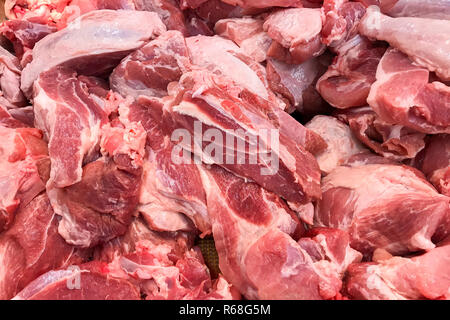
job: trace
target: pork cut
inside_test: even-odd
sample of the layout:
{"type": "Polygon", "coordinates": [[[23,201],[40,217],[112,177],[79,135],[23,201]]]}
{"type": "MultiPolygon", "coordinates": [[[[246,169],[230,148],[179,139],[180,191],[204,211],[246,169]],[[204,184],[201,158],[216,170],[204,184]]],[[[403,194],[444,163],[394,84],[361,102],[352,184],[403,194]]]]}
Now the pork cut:
{"type": "Polygon", "coordinates": [[[390,124],[397,124],[402,125],[423,133],[446,133],[450,132],[450,87],[439,81],[428,82],[431,78],[428,70],[415,64],[404,54],[396,49],[390,48],[385,54],[379,63],[376,74],[376,82],[372,85],[367,101],[374,111],[379,115],[380,119],[390,124]]]}
{"type": "Polygon", "coordinates": [[[400,50],[409,56],[417,65],[425,67],[430,71],[435,72],[442,80],[446,81],[450,80],[450,45],[448,41],[448,35],[450,32],[450,20],[443,20],[409,17],[391,18],[381,13],[379,8],[375,6],[371,6],[367,10],[365,15],[361,21],[359,28],[360,33],[365,36],[374,39],[387,41],[392,46],[400,50]]]}
{"type": "Polygon", "coordinates": [[[221,0],[224,2],[233,5],[237,5],[243,8],[257,8],[280,7],[302,7],[302,0],[221,0]]]}
{"type": "Polygon", "coordinates": [[[75,20],[66,28],[45,37],[33,48],[33,59],[22,71],[21,86],[24,93],[30,98],[33,84],[41,73],[57,66],[63,66],[73,68],[81,74],[90,75],[100,75],[112,70],[126,55],[140,47],[147,41],[166,31],[166,28],[155,12],[147,12],[120,10],[116,11],[110,10],[96,10],[88,13],[75,20]],[[81,39],[90,39],[90,41],[85,41],[81,39]],[[142,23],[151,21],[151,24],[142,23]]]}
{"type": "Polygon", "coordinates": [[[316,208],[316,224],[346,230],[350,233],[352,247],[365,254],[370,256],[376,248],[382,248],[393,254],[405,254],[412,252],[431,249],[435,247],[435,242],[444,239],[448,232],[448,218],[450,213],[449,198],[440,194],[427,182],[422,174],[413,168],[400,165],[378,164],[355,165],[351,166],[342,166],[337,168],[322,179],[322,198],[316,208]]]}
{"type": "Polygon", "coordinates": [[[375,4],[379,6],[382,12],[392,17],[416,17],[436,19],[449,20],[450,18],[450,1],[446,0],[358,0],[367,6],[371,4],[375,4]]]}
{"type": "Polygon", "coordinates": [[[18,58],[12,54],[2,47],[0,47],[0,104],[8,109],[22,107],[26,106],[26,100],[20,88],[21,67],[18,58]]]}

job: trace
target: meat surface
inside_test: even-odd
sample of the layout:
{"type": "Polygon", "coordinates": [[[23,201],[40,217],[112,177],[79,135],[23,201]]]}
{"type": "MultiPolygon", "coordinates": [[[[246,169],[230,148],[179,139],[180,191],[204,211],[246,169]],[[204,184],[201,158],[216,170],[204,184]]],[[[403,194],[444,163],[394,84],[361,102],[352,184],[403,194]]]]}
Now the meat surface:
{"type": "Polygon", "coordinates": [[[135,51],[124,59],[114,70],[109,79],[110,83],[111,89],[119,93],[124,97],[129,96],[136,98],[140,95],[155,97],[163,97],[167,95],[167,85],[171,82],[178,81],[182,74],[190,69],[190,64],[187,47],[183,36],[180,32],[174,31],[169,31],[160,36],[156,39],[151,41],[140,49],[135,51]]]}
{"type": "Polygon", "coordinates": [[[268,56],[290,63],[301,63],[313,57],[318,56],[324,52],[325,47],[321,42],[320,34],[322,29],[322,19],[320,9],[300,8],[291,8],[273,12],[270,14],[264,23],[263,28],[274,41],[268,51],[268,56]]]}
{"type": "Polygon", "coordinates": [[[446,0],[377,0],[373,1],[376,3],[370,3],[372,0],[358,0],[366,5],[375,4],[379,6],[382,12],[392,17],[416,17],[436,19],[449,20],[450,18],[450,1],[446,0]]]}
{"type": "Polygon", "coordinates": [[[334,117],[318,115],[304,126],[320,135],[327,142],[327,148],[316,155],[316,159],[323,174],[328,174],[337,167],[346,163],[351,156],[365,151],[366,149],[353,134],[350,128],[345,124],[334,117]]]}
{"type": "Polygon", "coordinates": [[[378,66],[376,74],[376,81],[371,88],[367,102],[379,116],[383,120],[391,124],[397,124],[402,125],[423,133],[448,133],[450,129],[450,114],[448,111],[450,108],[450,87],[441,82],[435,81],[429,83],[430,75],[428,70],[415,64],[404,54],[396,49],[390,48],[383,57],[378,66]]]}
{"type": "Polygon", "coordinates": [[[426,135],[409,128],[402,125],[392,125],[383,121],[370,107],[362,107],[360,108],[353,108],[339,113],[338,118],[348,123],[354,135],[365,145],[377,153],[388,159],[399,161],[414,158],[425,146],[425,139],[426,135]]]}
{"type": "Polygon", "coordinates": [[[300,0],[222,0],[222,1],[232,5],[237,5],[244,8],[258,8],[279,7],[302,7],[302,1],[300,0]]]}
{"type": "Polygon", "coordinates": [[[12,54],[2,47],[0,47],[0,104],[8,109],[13,108],[22,107],[26,105],[26,101],[24,96],[20,88],[21,66],[20,68],[19,60],[12,54]]]}
{"type": "Polygon", "coordinates": [[[351,265],[348,269],[348,276],[346,286],[346,290],[351,297],[355,299],[366,300],[381,300],[440,299],[449,300],[449,294],[450,282],[449,273],[450,245],[435,248],[419,256],[411,258],[395,257],[376,263],[358,263],[351,265]]]}
{"type": "Polygon", "coordinates": [[[49,154],[52,164],[48,184],[49,188],[55,187],[60,188],[68,186],[81,181],[83,160],[94,155],[98,150],[101,132],[101,127],[107,124],[109,114],[113,111],[106,99],[107,92],[103,83],[99,79],[79,76],[69,68],[57,67],[46,72],[41,73],[36,83],[34,99],[35,125],[43,131],[49,144],[49,154]]]}
{"type": "Polygon", "coordinates": [[[322,198],[316,208],[316,224],[346,230],[350,233],[352,247],[367,255],[371,255],[375,249],[382,248],[393,254],[404,254],[417,251],[433,249],[436,241],[441,240],[448,234],[449,198],[439,194],[425,179],[419,172],[410,167],[398,165],[382,164],[369,164],[351,167],[343,166],[337,168],[322,179],[322,198]]]}
{"type": "Polygon", "coordinates": [[[37,277],[46,272],[53,269],[69,267],[71,263],[82,263],[84,254],[66,243],[62,237],[57,233],[58,224],[58,220],[51,206],[47,196],[43,193],[35,198],[25,206],[20,209],[13,224],[9,230],[0,234],[0,261],[2,266],[2,270],[0,274],[0,299],[10,299],[37,277]]]}
{"type": "Polygon", "coordinates": [[[391,18],[381,13],[378,7],[370,6],[367,11],[359,26],[360,33],[365,36],[374,39],[387,41],[392,46],[400,50],[409,56],[417,65],[425,67],[430,71],[435,72],[442,80],[446,81],[450,80],[450,46],[447,35],[450,33],[450,20],[443,20],[409,17],[391,18]]]}
{"type": "Polygon", "coordinates": [[[415,166],[421,170],[426,175],[428,179],[436,188],[439,192],[447,196],[450,196],[450,139],[449,135],[441,134],[443,135],[433,135],[428,141],[424,150],[416,156],[413,162],[415,166]]]}
{"type": "Polygon", "coordinates": [[[44,38],[33,49],[33,59],[22,71],[21,86],[24,93],[29,97],[31,96],[33,83],[38,78],[39,74],[56,66],[62,66],[73,68],[81,74],[88,75],[101,75],[115,67],[119,61],[131,52],[140,47],[147,41],[166,31],[166,28],[155,12],[146,12],[121,10],[117,11],[109,10],[99,10],[90,12],[75,20],[67,27],[44,38]],[[143,23],[138,23],[138,21],[144,22],[151,21],[150,25],[143,23]],[[89,41],[84,41],[80,39],[92,39],[89,41]],[[119,36],[122,41],[117,41],[119,36]]]}

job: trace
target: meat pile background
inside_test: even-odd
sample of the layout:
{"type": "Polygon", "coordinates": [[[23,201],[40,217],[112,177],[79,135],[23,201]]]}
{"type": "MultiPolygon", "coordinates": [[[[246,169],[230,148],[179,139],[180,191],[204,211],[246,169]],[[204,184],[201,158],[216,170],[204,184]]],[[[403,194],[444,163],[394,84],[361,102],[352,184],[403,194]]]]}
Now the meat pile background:
{"type": "MultiPolygon", "coordinates": [[[[0,299],[450,299],[450,0],[441,0],[99,0],[5,0],[6,21],[1,24],[0,79],[0,299]],[[170,137],[178,128],[193,133],[197,122],[224,135],[234,130],[234,138],[248,144],[256,140],[278,159],[278,170],[266,176],[260,172],[270,169],[267,161],[226,164],[206,154],[205,147],[212,143],[219,150],[229,151],[222,140],[201,141],[200,149],[188,142],[181,146],[188,155],[204,161],[174,163],[172,156],[178,146],[170,137]],[[200,239],[213,237],[218,254],[220,273],[210,271],[197,244],[200,239]],[[261,132],[270,129],[278,131],[280,147],[276,148],[261,132]]],[[[248,146],[237,150],[248,160],[253,154],[248,146]]]]}

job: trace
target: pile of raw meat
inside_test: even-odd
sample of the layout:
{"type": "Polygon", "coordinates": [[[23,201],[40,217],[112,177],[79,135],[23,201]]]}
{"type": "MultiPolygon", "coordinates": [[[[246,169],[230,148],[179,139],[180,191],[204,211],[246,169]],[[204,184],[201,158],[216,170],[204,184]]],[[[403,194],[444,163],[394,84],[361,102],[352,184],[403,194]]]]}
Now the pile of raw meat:
{"type": "Polygon", "coordinates": [[[450,0],[5,0],[6,19],[0,27],[0,299],[450,299],[450,0]],[[221,273],[215,274],[199,248],[199,239],[214,239],[221,273]],[[241,161],[222,161],[220,152],[234,159],[238,153],[241,161]],[[198,139],[198,130],[206,134],[198,139]]]}

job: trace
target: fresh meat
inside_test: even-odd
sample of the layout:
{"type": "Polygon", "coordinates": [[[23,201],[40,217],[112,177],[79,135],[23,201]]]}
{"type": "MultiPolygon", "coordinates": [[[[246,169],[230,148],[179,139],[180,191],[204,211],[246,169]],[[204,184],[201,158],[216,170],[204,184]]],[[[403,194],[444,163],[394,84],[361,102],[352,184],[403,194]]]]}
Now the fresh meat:
{"type": "Polygon", "coordinates": [[[425,134],[416,131],[402,125],[392,125],[383,121],[370,107],[364,107],[360,108],[354,108],[339,112],[338,117],[348,123],[354,135],[365,145],[377,153],[386,158],[401,161],[414,158],[425,146],[425,134]]]}
{"type": "Polygon", "coordinates": [[[94,78],[79,76],[68,68],[57,67],[46,72],[41,73],[35,86],[34,107],[36,127],[41,129],[49,143],[49,153],[52,164],[50,178],[47,186],[62,188],[73,184],[81,180],[83,160],[95,156],[98,151],[101,127],[108,123],[108,115],[113,111],[106,98],[107,92],[102,82],[94,78]]]}
{"type": "Polygon", "coordinates": [[[367,99],[371,86],[375,80],[377,67],[386,49],[383,45],[377,45],[358,35],[340,46],[338,55],[328,69],[317,82],[316,88],[321,95],[328,103],[337,108],[344,109],[352,107],[362,106],[367,104],[367,99]]]}
{"type": "MultiPolygon", "coordinates": [[[[333,262],[325,260],[315,261],[306,250],[289,236],[297,233],[298,224],[287,206],[276,196],[252,183],[247,183],[235,176],[217,168],[212,168],[202,173],[207,192],[207,202],[212,222],[214,239],[219,256],[219,262],[220,268],[224,275],[248,299],[330,299],[337,295],[341,287],[340,272],[333,262]]],[[[356,253],[354,258],[347,262],[358,261],[356,253]]]]}
{"type": "Polygon", "coordinates": [[[239,18],[243,16],[243,9],[239,7],[228,4],[219,0],[207,0],[209,1],[204,1],[200,4],[188,12],[199,19],[206,26],[213,30],[215,23],[222,19],[233,18],[239,18]]]}
{"type": "Polygon", "coordinates": [[[6,20],[0,26],[0,33],[12,42],[16,56],[21,60],[22,67],[26,65],[28,59],[27,55],[31,55],[31,51],[37,42],[46,36],[57,31],[56,27],[54,27],[25,20],[6,20]]]}
{"type": "Polygon", "coordinates": [[[248,178],[288,200],[294,208],[311,201],[320,198],[319,182],[320,178],[320,172],[317,163],[314,158],[307,150],[316,147],[318,142],[324,141],[314,133],[306,129],[287,114],[280,110],[276,113],[271,112],[270,106],[240,87],[236,87],[226,78],[219,77],[203,72],[192,72],[184,75],[179,83],[182,99],[175,105],[169,106],[168,111],[174,121],[178,123],[178,127],[186,128],[195,141],[181,141],[181,146],[192,152],[206,163],[216,163],[242,177],[248,178]],[[219,134],[223,138],[211,139],[203,139],[193,132],[200,129],[202,133],[210,129],[210,133],[219,134]],[[237,148],[227,148],[227,144],[223,141],[226,134],[233,141],[233,145],[237,144],[237,148]],[[225,161],[225,157],[233,159],[225,161]],[[283,128],[283,123],[289,124],[283,128]],[[258,153],[251,152],[258,149],[258,153]]]}
{"type": "Polygon", "coordinates": [[[268,59],[266,68],[269,85],[272,91],[284,97],[291,106],[286,110],[296,110],[305,115],[309,116],[328,111],[328,107],[316,89],[315,85],[318,79],[326,70],[327,66],[323,63],[321,58],[313,58],[301,64],[289,64],[273,59],[268,59]]]}
{"type": "Polygon", "coordinates": [[[0,104],[8,109],[13,108],[22,107],[26,105],[26,100],[20,88],[21,68],[18,59],[4,48],[0,46],[0,104]]]}
{"type": "Polygon", "coordinates": [[[140,95],[155,97],[163,97],[167,95],[167,87],[170,82],[178,81],[183,73],[190,69],[190,64],[187,47],[183,35],[177,31],[168,31],[143,47],[135,51],[124,59],[114,70],[109,79],[110,83],[111,89],[125,97],[130,96],[136,98],[140,95]]]}
{"type": "Polygon", "coordinates": [[[2,144],[0,148],[0,189],[2,195],[0,201],[0,233],[10,227],[13,223],[15,214],[20,208],[24,208],[32,199],[45,189],[45,176],[49,169],[49,161],[47,153],[47,145],[42,139],[42,132],[34,128],[27,128],[19,122],[9,118],[2,118],[8,121],[1,121],[0,134],[2,138],[2,144]],[[18,128],[3,127],[4,125],[11,125],[18,128]]]}
{"type": "Polygon", "coordinates": [[[367,6],[374,4],[378,5],[382,12],[392,17],[416,17],[436,19],[446,20],[450,19],[450,0],[358,0],[362,3],[367,6]]]}
{"type": "Polygon", "coordinates": [[[127,107],[124,103],[119,109],[120,114],[120,123],[104,127],[101,140],[101,149],[104,156],[84,166],[82,172],[81,181],[64,188],[48,188],[48,194],[56,213],[62,217],[58,230],[67,242],[82,247],[92,247],[98,244],[106,242],[126,232],[138,205],[139,199],[146,134],[144,128],[138,123],[129,121],[125,115],[129,112],[127,107]]]}
{"type": "Polygon", "coordinates": [[[346,163],[347,160],[353,155],[357,154],[366,150],[366,149],[356,138],[352,133],[351,129],[345,124],[333,117],[318,115],[304,126],[309,129],[320,135],[327,143],[327,148],[316,155],[316,159],[323,174],[328,174],[337,167],[346,163]]]}
{"type": "Polygon", "coordinates": [[[416,156],[413,162],[413,165],[422,171],[426,175],[428,179],[436,188],[439,192],[450,197],[450,135],[440,134],[442,135],[437,135],[431,136],[424,150],[416,156]]]}
{"type": "Polygon", "coordinates": [[[266,60],[267,56],[267,52],[272,42],[272,40],[263,29],[264,20],[247,17],[242,18],[232,18],[220,20],[217,22],[214,29],[216,34],[234,41],[241,49],[245,54],[251,57],[258,62],[262,62],[266,60]]]}
{"type": "Polygon", "coordinates": [[[316,224],[349,231],[352,247],[369,256],[376,248],[382,248],[393,254],[405,254],[409,252],[432,249],[435,245],[432,240],[442,240],[448,234],[449,230],[450,199],[438,193],[417,170],[407,166],[383,164],[369,164],[349,167],[342,166],[337,168],[322,179],[322,198],[316,208],[316,224]]]}
{"type": "Polygon", "coordinates": [[[442,299],[446,300],[450,299],[450,245],[446,245],[431,250],[424,254],[411,258],[395,257],[376,263],[358,263],[351,265],[348,269],[348,276],[346,284],[346,291],[353,299],[368,300],[377,300],[442,299]]]}
{"type": "Polygon", "coordinates": [[[302,0],[222,0],[222,1],[231,5],[235,5],[239,6],[243,8],[258,8],[281,7],[302,7],[302,0]]]}
{"type": "Polygon", "coordinates": [[[72,263],[78,263],[82,262],[84,254],[82,252],[67,244],[57,231],[58,223],[58,219],[53,211],[47,196],[44,194],[40,194],[24,207],[20,209],[12,226],[8,231],[0,234],[0,261],[2,266],[2,270],[0,276],[0,299],[10,299],[37,277],[42,274],[52,269],[69,267],[72,263]]]}
{"type": "Polygon", "coordinates": [[[72,22],[67,28],[49,35],[37,43],[33,50],[33,60],[22,70],[21,87],[26,96],[31,96],[33,83],[38,78],[39,74],[54,67],[63,65],[67,67],[73,68],[81,74],[90,75],[100,75],[109,71],[117,65],[119,61],[131,52],[140,47],[147,41],[165,32],[166,28],[155,12],[146,12],[121,10],[117,11],[107,10],[98,10],[86,14],[72,22]],[[147,24],[148,20],[152,24],[147,24]],[[83,40],[90,39],[90,41],[83,40]]]}
{"type": "Polygon", "coordinates": [[[441,82],[436,81],[429,83],[430,74],[428,70],[413,63],[406,55],[395,49],[390,48],[384,55],[377,69],[376,76],[377,81],[372,85],[367,102],[379,116],[383,120],[391,124],[399,124],[424,133],[450,133],[450,87],[441,82]]]}
{"type": "Polygon", "coordinates": [[[372,6],[367,9],[367,11],[361,22],[359,28],[361,34],[370,38],[374,39],[387,41],[392,46],[400,50],[409,56],[417,65],[425,67],[430,71],[435,72],[442,80],[446,81],[450,80],[450,43],[448,40],[448,34],[450,34],[450,20],[443,20],[408,17],[392,18],[380,13],[379,7],[372,6]]]}
{"type": "Polygon", "coordinates": [[[108,264],[95,261],[65,269],[57,270],[52,270],[42,275],[33,281],[13,298],[15,300],[138,300],[141,298],[138,286],[123,278],[114,274],[115,270],[109,270],[108,264]]]}
{"type": "Polygon", "coordinates": [[[270,37],[274,40],[267,54],[269,56],[286,62],[295,64],[302,63],[309,59],[321,55],[324,51],[326,47],[321,42],[322,18],[320,9],[300,8],[291,8],[277,11],[270,14],[264,23],[264,29],[270,37]]]}
{"type": "Polygon", "coordinates": [[[13,109],[7,109],[0,104],[0,127],[11,128],[19,128],[28,127],[32,126],[32,122],[30,125],[23,122],[18,119],[15,118],[11,112],[15,110],[19,110],[27,108],[13,109]]]}
{"type": "Polygon", "coordinates": [[[185,217],[190,219],[199,231],[204,235],[211,233],[211,226],[206,206],[206,198],[199,171],[199,165],[195,163],[177,163],[173,161],[173,155],[176,151],[175,146],[175,141],[171,141],[172,130],[176,128],[170,117],[164,114],[164,103],[158,100],[141,98],[138,102],[133,104],[130,108],[129,119],[133,121],[140,121],[147,132],[147,156],[144,162],[143,183],[140,198],[139,212],[154,230],[165,231],[192,230],[191,222],[185,217]]]}

